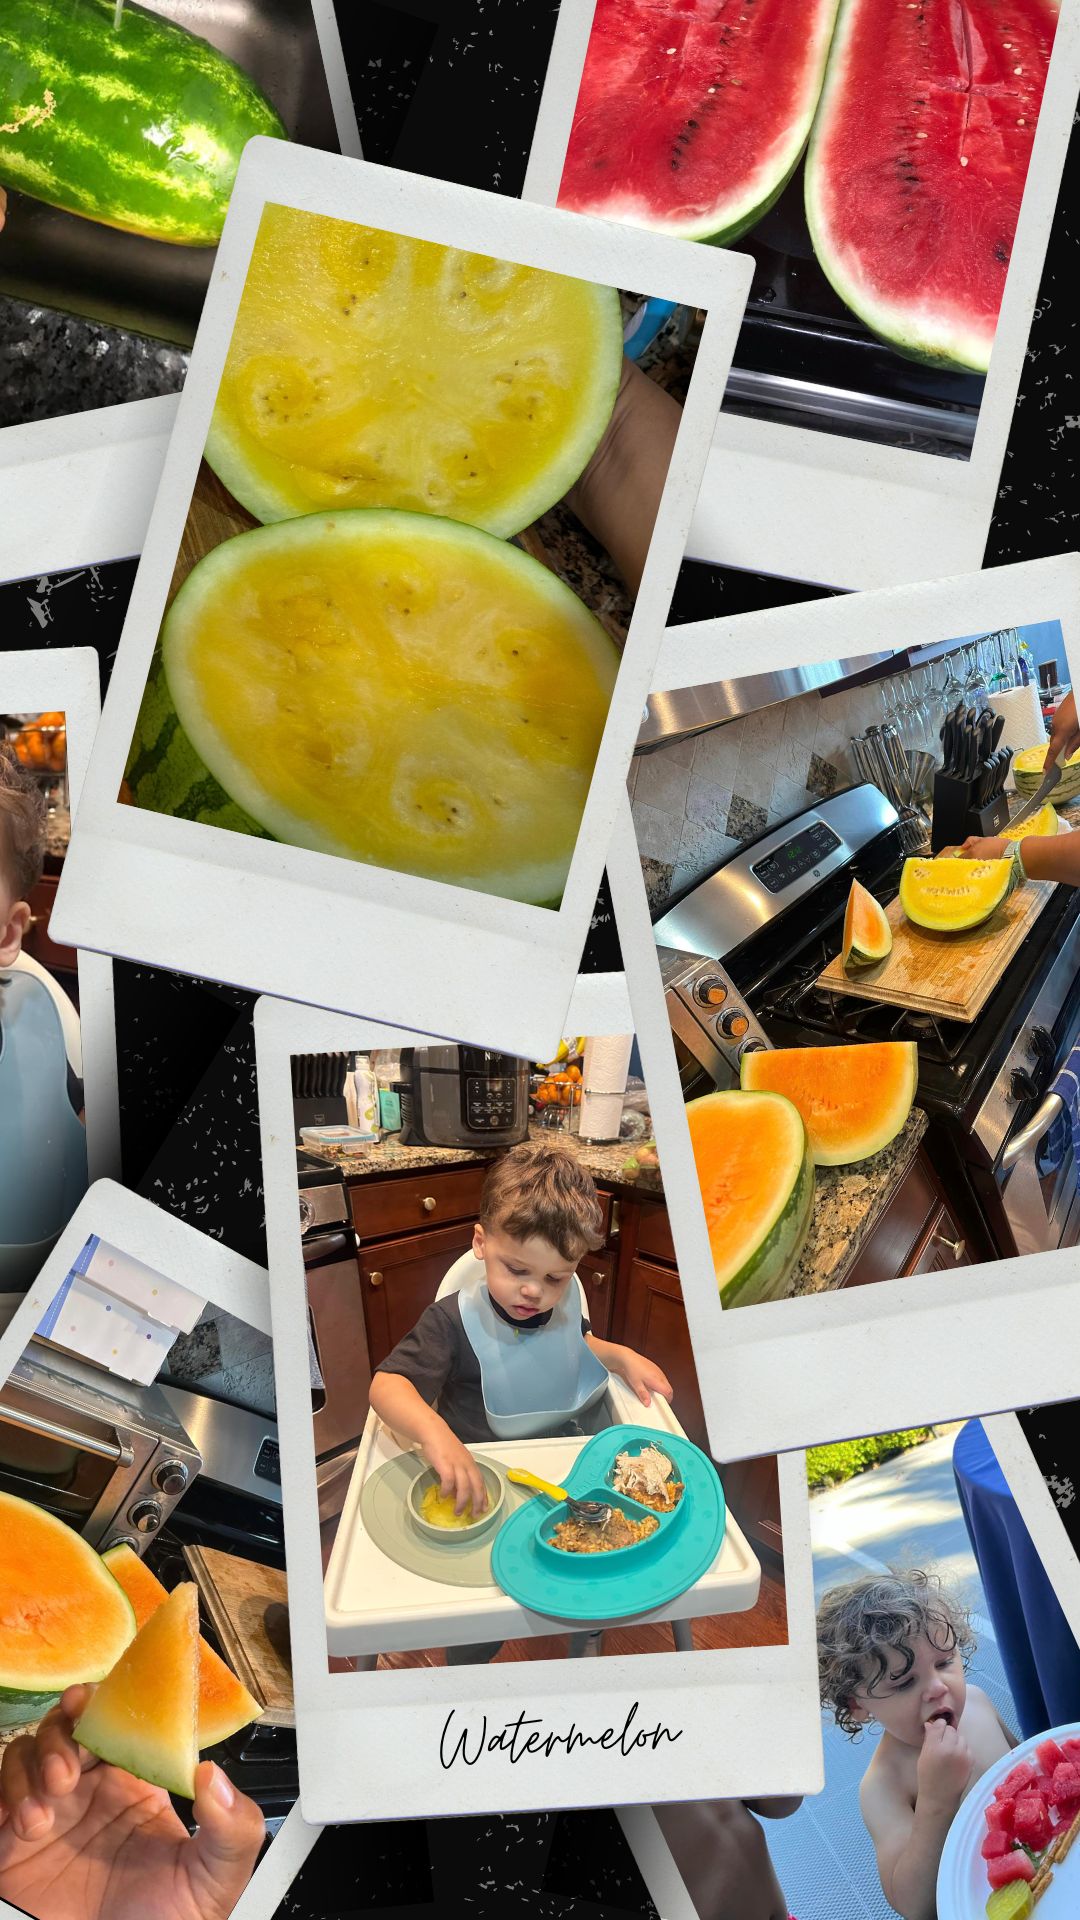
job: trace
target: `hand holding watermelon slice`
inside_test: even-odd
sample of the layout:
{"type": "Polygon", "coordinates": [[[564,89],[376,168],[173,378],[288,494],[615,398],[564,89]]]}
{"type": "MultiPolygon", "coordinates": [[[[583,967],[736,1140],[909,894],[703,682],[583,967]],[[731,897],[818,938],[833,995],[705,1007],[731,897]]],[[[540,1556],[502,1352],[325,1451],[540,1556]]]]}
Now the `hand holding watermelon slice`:
{"type": "Polygon", "coordinates": [[[46,1716],[33,1736],[18,1738],[6,1750],[0,1775],[0,1896],[41,1920],[173,1920],[226,1920],[251,1876],[266,1831],[258,1806],[234,1789],[220,1770],[207,1761],[196,1770],[194,1810],[199,1832],[191,1838],[163,1789],[148,1785],[116,1767],[95,1761],[75,1744],[71,1728],[91,1702],[94,1688],[78,1686],[67,1689],[60,1705],[46,1716]]]}

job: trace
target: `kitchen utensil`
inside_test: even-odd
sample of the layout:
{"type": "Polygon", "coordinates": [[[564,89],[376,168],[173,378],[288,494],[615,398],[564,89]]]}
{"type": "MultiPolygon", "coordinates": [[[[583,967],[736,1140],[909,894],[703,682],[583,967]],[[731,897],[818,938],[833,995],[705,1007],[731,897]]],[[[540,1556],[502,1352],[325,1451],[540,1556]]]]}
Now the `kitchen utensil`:
{"type": "Polygon", "coordinates": [[[1061,778],[1060,763],[1054,763],[1047,772],[1033,796],[1017,810],[1009,822],[1010,826],[1014,826],[1036,813],[1047,800],[1061,778]]]}
{"type": "Polygon", "coordinates": [[[935,756],[930,752],[909,750],[906,757],[909,773],[911,791],[913,799],[917,796],[920,802],[929,791],[931,776],[935,769],[935,756]]]}
{"type": "Polygon", "coordinates": [[[418,1474],[408,1489],[409,1517],[425,1536],[444,1544],[475,1536],[490,1526],[502,1511],[506,1498],[505,1480],[500,1470],[491,1463],[478,1457],[477,1463],[480,1467],[488,1493],[488,1506],[466,1525],[453,1528],[440,1527],[425,1518],[421,1511],[421,1502],[430,1487],[439,1485],[439,1475],[429,1469],[418,1474]]]}
{"type": "Polygon", "coordinates": [[[507,1477],[515,1483],[543,1493],[554,1502],[566,1504],[571,1518],[579,1520],[588,1525],[603,1527],[610,1521],[612,1510],[610,1504],[589,1500],[577,1500],[563,1488],[557,1486],[523,1469],[507,1469],[507,1477]]]}
{"type": "Polygon", "coordinates": [[[1054,892],[1052,882],[1031,882],[1015,890],[987,923],[962,933],[938,934],[913,926],[904,916],[897,897],[885,908],[894,944],[888,958],[873,969],[874,981],[845,972],[838,954],[818,977],[817,986],[829,992],[875,1001],[957,1021],[970,1022],[976,1018],[1054,892]]]}
{"type": "Polygon", "coordinates": [[[991,737],[991,750],[996,751],[999,746],[1005,723],[1005,715],[999,712],[994,715],[991,737]]]}
{"type": "Polygon", "coordinates": [[[545,1511],[536,1516],[528,1506],[511,1516],[499,1531],[491,1553],[494,1579],[512,1599],[536,1612],[557,1618],[598,1624],[650,1612],[688,1591],[714,1564],[725,1540],[726,1510],[720,1479],[706,1455],[681,1435],[657,1434],[655,1429],[619,1425],[593,1437],[581,1451],[566,1477],[581,1495],[610,1484],[617,1454],[661,1443],[684,1487],[683,1497],[670,1513],[658,1513],[626,1496],[612,1493],[612,1502],[633,1518],[653,1517],[659,1524],[647,1537],[623,1549],[582,1554],[559,1551],[548,1539],[560,1517],[545,1511]]]}

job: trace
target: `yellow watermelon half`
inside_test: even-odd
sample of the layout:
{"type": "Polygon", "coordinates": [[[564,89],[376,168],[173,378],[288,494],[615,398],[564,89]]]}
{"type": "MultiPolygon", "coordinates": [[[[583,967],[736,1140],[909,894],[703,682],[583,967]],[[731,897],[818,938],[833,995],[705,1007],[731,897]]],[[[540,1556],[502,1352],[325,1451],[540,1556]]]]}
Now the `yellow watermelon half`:
{"type": "Polygon", "coordinates": [[[197,1588],[189,1581],[178,1586],[142,1626],[122,1656],[95,1691],[85,1711],[73,1728],[75,1739],[102,1760],[187,1799],[195,1798],[194,1772],[198,1764],[197,1725],[199,1648],[197,1588]]]}
{"type": "MultiPolygon", "coordinates": [[[[199,1640],[198,1745],[200,1752],[221,1742],[260,1717],[263,1709],[211,1646],[200,1636],[199,1640]]],[[[102,1559],[131,1601],[137,1625],[140,1629],[167,1600],[168,1591],[128,1544],[121,1543],[106,1551],[102,1559]]]]}
{"type": "Polygon", "coordinates": [[[900,904],[907,919],[923,929],[940,932],[959,932],[973,929],[989,919],[1023,877],[1014,858],[978,862],[958,857],[921,858],[911,857],[905,860],[900,883],[900,904]]]}
{"type": "Polygon", "coordinates": [[[262,215],[206,444],[206,459],[237,500],[263,523],[334,508],[395,508],[463,520],[502,537],[519,532],[563,496],[587,464],[611,416],[622,372],[622,325],[618,292],[609,287],[283,206],[269,205],[262,215]]]}

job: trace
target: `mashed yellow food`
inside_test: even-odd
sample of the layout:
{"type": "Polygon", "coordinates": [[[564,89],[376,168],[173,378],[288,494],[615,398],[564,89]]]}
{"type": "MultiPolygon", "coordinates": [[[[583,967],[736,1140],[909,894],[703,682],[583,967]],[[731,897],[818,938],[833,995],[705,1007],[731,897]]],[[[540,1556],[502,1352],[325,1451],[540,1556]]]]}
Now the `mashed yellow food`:
{"type": "Polygon", "coordinates": [[[429,1524],[450,1530],[462,1529],[471,1525],[484,1514],[475,1514],[470,1502],[461,1513],[455,1513],[455,1500],[453,1495],[442,1495],[437,1485],[433,1484],[427,1488],[420,1500],[419,1509],[422,1516],[429,1524]]]}

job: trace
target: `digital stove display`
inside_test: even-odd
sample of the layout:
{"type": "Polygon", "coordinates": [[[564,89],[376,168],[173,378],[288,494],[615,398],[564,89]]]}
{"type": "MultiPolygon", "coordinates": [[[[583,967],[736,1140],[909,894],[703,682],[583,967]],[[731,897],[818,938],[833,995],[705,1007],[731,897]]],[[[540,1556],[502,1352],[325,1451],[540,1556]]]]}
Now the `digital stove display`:
{"type": "Polygon", "coordinates": [[[261,1444],[253,1468],[254,1477],[263,1479],[277,1486],[281,1486],[280,1450],[278,1442],[269,1436],[265,1436],[261,1444]]]}
{"type": "Polygon", "coordinates": [[[842,845],[840,838],[823,822],[818,821],[794,836],[781,847],[751,867],[752,872],[772,894],[778,894],[817,865],[842,845]]]}
{"type": "Polygon", "coordinates": [[[513,1125],[515,1118],[515,1095],[516,1081],[511,1078],[468,1075],[465,1080],[465,1104],[467,1121],[470,1127],[480,1130],[500,1131],[513,1125]]]}

